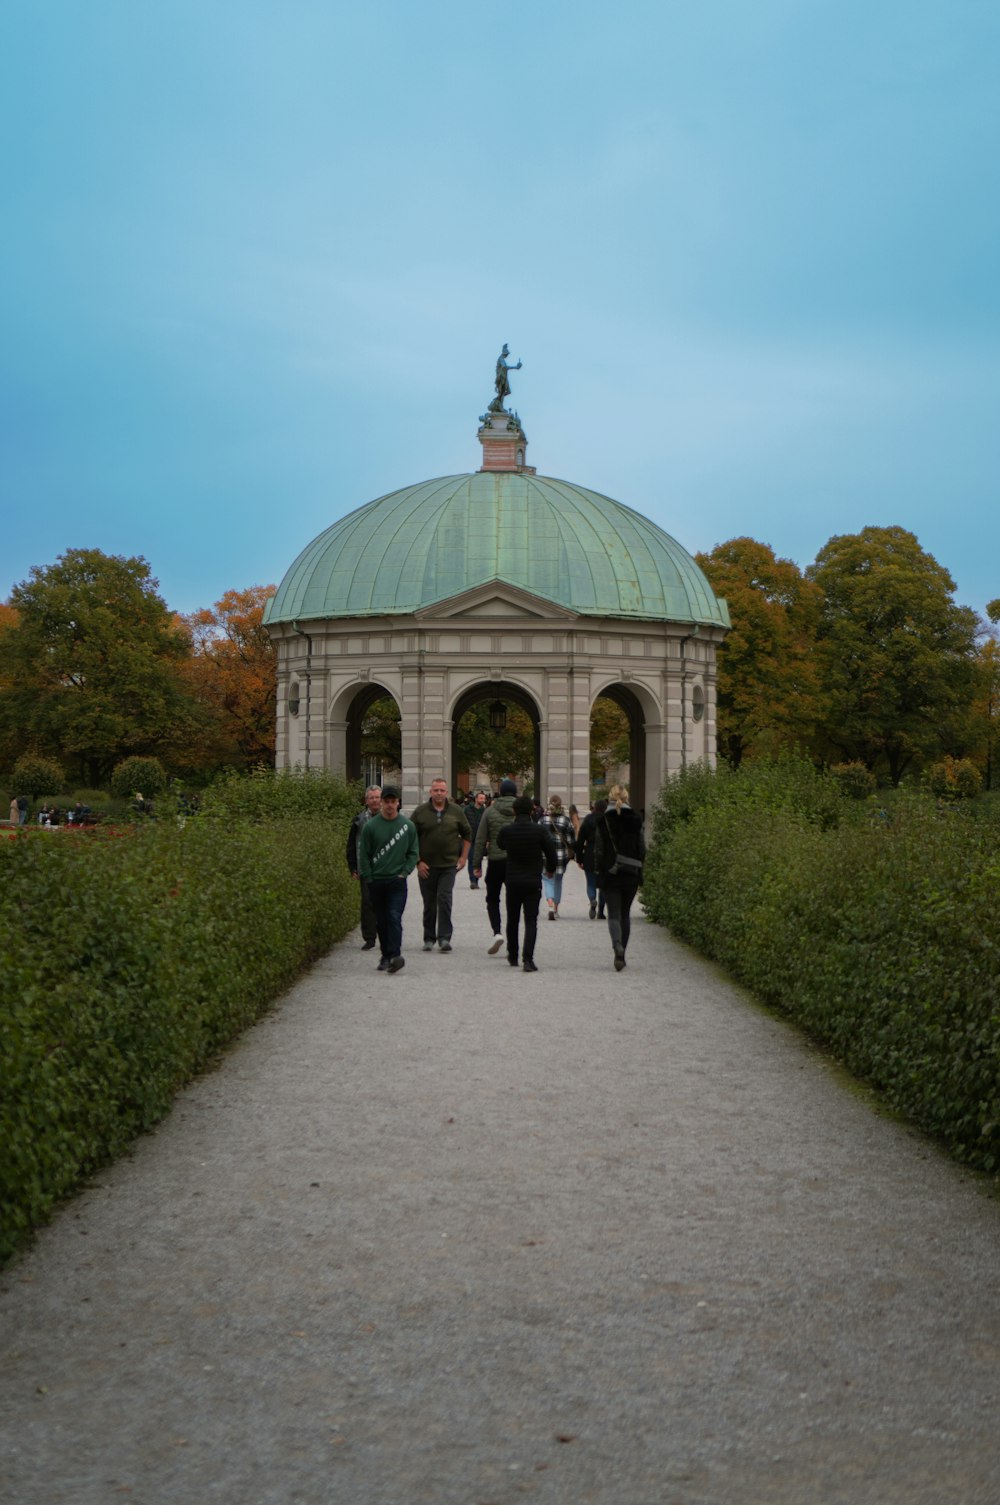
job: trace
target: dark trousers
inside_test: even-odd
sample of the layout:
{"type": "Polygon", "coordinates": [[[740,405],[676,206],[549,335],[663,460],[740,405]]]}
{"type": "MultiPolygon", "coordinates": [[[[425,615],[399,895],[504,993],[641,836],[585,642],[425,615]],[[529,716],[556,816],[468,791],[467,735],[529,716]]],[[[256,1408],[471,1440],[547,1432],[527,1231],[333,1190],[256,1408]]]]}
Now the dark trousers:
{"type": "Polygon", "coordinates": [[[406,905],[408,889],[406,879],[402,877],[370,881],[369,893],[376,921],[378,939],[380,943],[382,957],[388,960],[401,954],[402,940],[402,915],[406,905]]]}
{"type": "Polygon", "coordinates": [[[638,884],[623,883],[620,888],[607,887],[603,890],[605,902],[608,927],[615,953],[624,952],[627,947],[630,935],[630,909],[636,895],[638,884]]]}
{"type": "Polygon", "coordinates": [[[454,888],[457,869],[452,867],[430,868],[427,877],[417,875],[423,902],[423,938],[425,942],[450,942],[453,934],[452,909],[454,888]]]}
{"type": "Polygon", "coordinates": [[[368,880],[359,877],[361,896],[360,923],[363,938],[366,943],[372,944],[378,939],[376,916],[372,905],[368,880]]]}
{"type": "Polygon", "coordinates": [[[541,893],[541,880],[506,881],[506,935],[508,956],[516,962],[518,958],[518,935],[519,923],[522,912],[524,917],[524,931],[521,957],[524,962],[532,962],[537,936],[538,915],[541,893]]]}
{"type": "Polygon", "coordinates": [[[488,862],[486,872],[486,908],[493,935],[502,933],[500,903],[500,894],[505,882],[506,866],[506,858],[498,861],[492,858],[488,862]]]}

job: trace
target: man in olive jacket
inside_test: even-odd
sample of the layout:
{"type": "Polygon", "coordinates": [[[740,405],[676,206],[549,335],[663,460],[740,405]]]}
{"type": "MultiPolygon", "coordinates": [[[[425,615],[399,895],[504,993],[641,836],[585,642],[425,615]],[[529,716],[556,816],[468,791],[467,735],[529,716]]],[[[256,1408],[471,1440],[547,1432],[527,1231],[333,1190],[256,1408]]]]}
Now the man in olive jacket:
{"type": "Polygon", "coordinates": [[[493,938],[488,950],[490,955],[496,955],[504,945],[504,937],[501,925],[500,894],[504,885],[506,854],[497,842],[500,829],[514,820],[513,802],[517,792],[516,781],[507,778],[500,783],[499,798],[494,800],[479,823],[473,855],[473,867],[477,880],[481,875],[483,857],[488,853],[489,859],[486,876],[486,905],[493,938]]]}
{"type": "Polygon", "coordinates": [[[471,828],[463,809],[448,800],[448,785],[442,777],[432,781],[428,801],[415,809],[409,818],[417,831],[419,843],[418,879],[423,900],[423,950],[431,952],[436,941],[442,952],[451,952],[453,935],[452,906],[456,874],[465,867],[471,840],[471,828]]]}

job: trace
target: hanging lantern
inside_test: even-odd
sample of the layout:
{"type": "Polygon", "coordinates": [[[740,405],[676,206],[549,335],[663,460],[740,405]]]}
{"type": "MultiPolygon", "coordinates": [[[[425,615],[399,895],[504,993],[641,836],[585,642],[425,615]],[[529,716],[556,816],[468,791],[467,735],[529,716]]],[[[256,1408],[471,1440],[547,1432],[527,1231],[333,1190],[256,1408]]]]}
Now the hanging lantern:
{"type": "Polygon", "coordinates": [[[496,700],[489,706],[489,724],[492,731],[501,732],[506,729],[507,721],[507,707],[501,700],[496,700]]]}

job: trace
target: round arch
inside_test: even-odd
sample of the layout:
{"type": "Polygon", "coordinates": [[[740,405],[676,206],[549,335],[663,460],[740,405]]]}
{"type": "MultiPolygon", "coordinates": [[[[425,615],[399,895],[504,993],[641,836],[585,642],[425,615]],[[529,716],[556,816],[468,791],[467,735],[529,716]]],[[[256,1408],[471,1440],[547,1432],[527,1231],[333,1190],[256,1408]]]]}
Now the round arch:
{"type": "Polygon", "coordinates": [[[392,700],[400,710],[399,693],[389,684],[374,680],[353,683],[336,696],[330,707],[328,722],[329,738],[329,766],[349,780],[369,779],[362,754],[362,729],[365,715],[376,701],[386,698],[392,700]]]}
{"type": "Polygon", "coordinates": [[[635,810],[644,811],[646,806],[647,774],[647,742],[655,724],[659,721],[659,712],[648,691],[621,681],[612,681],[596,690],[591,703],[591,714],[597,699],[608,698],[623,711],[628,721],[630,754],[629,759],[629,777],[630,803],[635,810]]]}
{"type": "Polygon", "coordinates": [[[541,716],[539,707],[532,694],[514,681],[490,679],[477,681],[463,689],[453,702],[450,713],[451,728],[450,747],[450,784],[453,790],[457,777],[457,735],[460,722],[466,711],[483,702],[491,702],[498,699],[516,706],[527,714],[533,726],[533,775],[537,794],[542,766],[541,739],[541,716]]]}

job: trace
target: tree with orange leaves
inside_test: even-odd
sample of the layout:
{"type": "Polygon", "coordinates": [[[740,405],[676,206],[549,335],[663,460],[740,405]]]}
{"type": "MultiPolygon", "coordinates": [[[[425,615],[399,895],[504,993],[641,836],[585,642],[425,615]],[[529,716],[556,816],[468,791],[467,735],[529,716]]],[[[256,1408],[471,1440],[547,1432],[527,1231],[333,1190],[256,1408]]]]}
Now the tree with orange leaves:
{"type": "Polygon", "coordinates": [[[184,669],[196,698],[207,715],[204,746],[191,750],[192,767],[214,762],[243,766],[273,762],[275,739],[276,667],[273,646],[262,621],[266,603],[275,592],[275,585],[228,590],[212,608],[202,609],[182,618],[191,638],[192,654],[184,669]]]}

